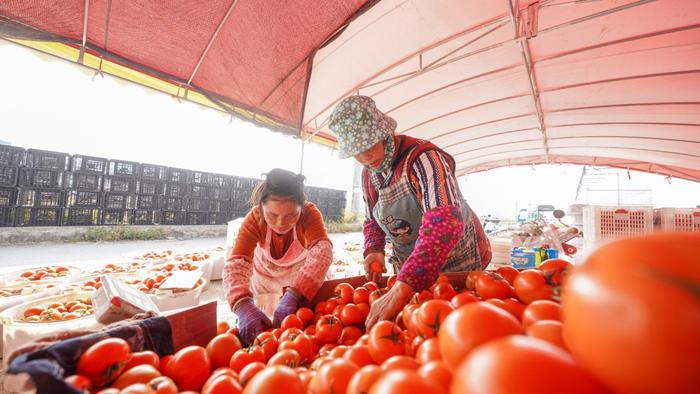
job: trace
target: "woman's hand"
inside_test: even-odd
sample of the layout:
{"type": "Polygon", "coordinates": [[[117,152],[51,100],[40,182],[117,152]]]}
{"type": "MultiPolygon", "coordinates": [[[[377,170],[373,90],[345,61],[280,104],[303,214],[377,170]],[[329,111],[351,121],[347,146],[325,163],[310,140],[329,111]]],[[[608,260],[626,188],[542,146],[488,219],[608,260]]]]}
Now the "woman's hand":
{"type": "Polygon", "coordinates": [[[383,296],[378,299],[371,305],[369,313],[365,323],[366,329],[369,330],[373,325],[382,320],[390,320],[395,318],[409,300],[413,293],[413,289],[407,284],[403,282],[397,281],[393,287],[383,296]]]}
{"type": "Polygon", "coordinates": [[[384,253],[380,252],[372,252],[367,255],[364,261],[364,267],[366,272],[366,276],[367,280],[372,281],[378,283],[381,278],[382,274],[387,272],[385,264],[385,257],[384,253]]]}

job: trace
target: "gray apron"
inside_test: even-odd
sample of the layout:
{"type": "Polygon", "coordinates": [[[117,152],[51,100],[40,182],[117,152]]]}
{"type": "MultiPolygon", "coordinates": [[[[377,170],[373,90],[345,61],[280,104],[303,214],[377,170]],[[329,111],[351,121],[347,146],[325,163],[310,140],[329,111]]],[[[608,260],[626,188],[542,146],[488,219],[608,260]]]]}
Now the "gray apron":
{"type": "MultiPolygon", "coordinates": [[[[419,230],[423,217],[423,212],[409,179],[409,159],[405,159],[401,172],[401,176],[394,184],[386,185],[393,178],[390,172],[382,185],[376,174],[369,172],[370,179],[378,194],[378,199],[372,211],[375,220],[383,230],[393,247],[393,255],[390,260],[397,274],[405,262],[413,251],[419,234],[419,230]]],[[[441,271],[448,272],[481,270],[481,263],[478,250],[477,237],[472,220],[473,213],[458,191],[459,197],[458,205],[462,212],[463,220],[465,225],[463,235],[449,255],[441,271]]],[[[410,157],[415,147],[406,156],[410,157]]]]}

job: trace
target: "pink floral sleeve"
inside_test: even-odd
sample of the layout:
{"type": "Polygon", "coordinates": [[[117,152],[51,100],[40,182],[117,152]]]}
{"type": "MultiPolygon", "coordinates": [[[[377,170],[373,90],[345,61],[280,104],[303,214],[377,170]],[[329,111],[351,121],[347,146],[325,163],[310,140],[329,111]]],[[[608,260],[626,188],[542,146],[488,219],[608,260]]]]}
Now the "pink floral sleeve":
{"type": "Polygon", "coordinates": [[[311,300],[321,286],[325,278],[326,273],[332,261],[333,256],[332,245],[328,240],[321,240],[308,250],[308,255],[305,263],[293,282],[291,287],[304,297],[307,300],[311,300]]]}
{"type": "Polygon", "coordinates": [[[231,256],[227,261],[224,267],[222,274],[223,283],[227,301],[233,307],[236,302],[241,298],[247,296],[252,296],[250,289],[250,282],[253,270],[251,261],[247,258],[243,256],[231,256]]]}
{"type": "Polygon", "coordinates": [[[408,284],[416,291],[421,291],[430,287],[436,280],[449,255],[461,237],[464,229],[464,223],[461,212],[456,205],[448,205],[434,208],[424,213],[423,219],[419,231],[419,235],[414,249],[398,274],[398,280],[408,284]]]}
{"type": "Polygon", "coordinates": [[[368,217],[363,224],[364,248],[364,257],[373,252],[384,252],[386,243],[386,236],[384,232],[374,219],[368,217]]]}

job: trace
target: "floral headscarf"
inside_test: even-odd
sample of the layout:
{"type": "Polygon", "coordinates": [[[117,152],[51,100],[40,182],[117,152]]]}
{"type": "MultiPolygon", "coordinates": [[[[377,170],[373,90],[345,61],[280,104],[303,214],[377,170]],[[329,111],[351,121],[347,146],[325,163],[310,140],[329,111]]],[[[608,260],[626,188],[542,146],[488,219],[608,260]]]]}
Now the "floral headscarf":
{"type": "Polygon", "coordinates": [[[338,138],[339,146],[339,155],[341,159],[347,158],[366,151],[379,142],[386,141],[385,148],[385,158],[382,168],[387,167],[393,159],[394,150],[393,135],[397,125],[395,120],[378,110],[375,103],[369,96],[352,96],[342,100],[334,109],[331,115],[329,126],[338,138]]]}

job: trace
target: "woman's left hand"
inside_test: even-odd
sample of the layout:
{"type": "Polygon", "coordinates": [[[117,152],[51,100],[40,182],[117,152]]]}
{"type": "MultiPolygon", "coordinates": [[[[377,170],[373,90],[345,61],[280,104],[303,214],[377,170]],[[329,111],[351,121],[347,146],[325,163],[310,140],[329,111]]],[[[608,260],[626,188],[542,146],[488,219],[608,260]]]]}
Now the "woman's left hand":
{"type": "Polygon", "coordinates": [[[395,318],[409,300],[413,293],[413,289],[407,284],[398,280],[393,287],[383,296],[378,299],[371,305],[369,313],[365,323],[366,329],[369,330],[376,323],[383,320],[390,320],[395,318]]]}

